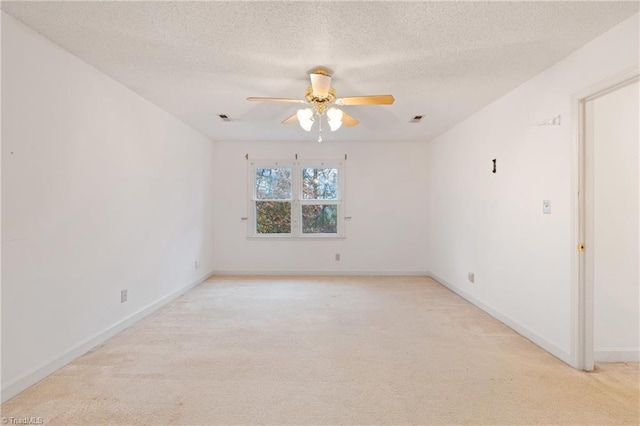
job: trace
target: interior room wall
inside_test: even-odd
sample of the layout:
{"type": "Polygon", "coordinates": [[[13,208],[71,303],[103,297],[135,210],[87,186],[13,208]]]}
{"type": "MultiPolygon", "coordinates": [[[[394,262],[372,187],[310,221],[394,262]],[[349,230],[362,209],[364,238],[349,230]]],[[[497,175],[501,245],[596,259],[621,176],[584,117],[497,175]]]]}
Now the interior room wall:
{"type": "Polygon", "coordinates": [[[215,186],[215,201],[225,208],[216,210],[215,235],[215,260],[217,273],[307,273],[418,274],[425,272],[425,229],[424,216],[426,212],[426,147],[424,143],[402,142],[337,142],[340,131],[325,137],[325,142],[317,143],[312,135],[301,132],[309,137],[298,142],[225,142],[217,144],[214,180],[225,184],[215,186]],[[346,222],[346,239],[298,240],[248,239],[248,224],[240,218],[247,217],[249,208],[248,181],[248,161],[244,158],[247,153],[250,159],[293,160],[297,153],[300,160],[342,160],[347,153],[344,169],[346,177],[345,215],[353,218],[346,222]],[[335,261],[335,253],[341,254],[341,261],[335,261]]]}
{"type": "Polygon", "coordinates": [[[571,299],[576,251],[576,187],[576,152],[571,101],[573,94],[638,65],[638,15],[635,15],[488,106],[428,144],[427,163],[428,249],[426,258],[432,275],[566,362],[571,362],[571,299]],[[551,214],[543,214],[543,200],[550,200],[551,214]],[[539,125],[560,116],[560,125],[539,125]],[[492,173],[492,159],[497,159],[497,173],[492,173]],[[468,281],[468,272],[475,273],[475,283],[468,281]]]}
{"type": "Polygon", "coordinates": [[[592,101],[587,126],[593,133],[594,213],[594,266],[594,361],[640,362],[640,284],[638,272],[638,262],[640,258],[638,232],[639,202],[638,193],[639,179],[638,164],[639,124],[639,90],[640,84],[636,82],[592,101]]]}
{"type": "Polygon", "coordinates": [[[177,119],[2,12],[2,399],[7,399],[71,360],[146,312],[210,274],[213,268],[213,188],[213,143],[177,119]],[[121,289],[128,289],[128,301],[121,304],[121,289]]]}

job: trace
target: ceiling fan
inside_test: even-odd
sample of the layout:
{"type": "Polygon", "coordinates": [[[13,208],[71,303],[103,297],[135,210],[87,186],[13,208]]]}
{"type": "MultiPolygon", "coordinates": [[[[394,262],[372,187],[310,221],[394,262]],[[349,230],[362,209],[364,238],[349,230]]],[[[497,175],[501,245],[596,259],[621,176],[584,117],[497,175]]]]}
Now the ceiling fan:
{"type": "Polygon", "coordinates": [[[299,103],[311,106],[307,108],[302,108],[282,121],[282,124],[289,124],[297,121],[305,131],[310,131],[317,116],[318,126],[318,142],[322,142],[322,116],[326,115],[331,131],[337,131],[342,125],[351,126],[359,125],[359,121],[335,106],[368,105],[389,105],[394,103],[393,95],[371,95],[336,98],[336,91],[331,85],[331,77],[326,69],[317,68],[310,75],[311,85],[306,90],[304,99],[261,97],[248,97],[248,101],[261,101],[299,103]]]}

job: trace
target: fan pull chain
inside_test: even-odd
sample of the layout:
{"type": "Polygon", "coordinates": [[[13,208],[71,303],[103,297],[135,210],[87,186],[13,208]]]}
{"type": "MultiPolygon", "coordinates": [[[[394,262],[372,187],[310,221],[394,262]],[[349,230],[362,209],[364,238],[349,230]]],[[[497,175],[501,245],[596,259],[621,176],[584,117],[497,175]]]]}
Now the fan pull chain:
{"type": "Polygon", "coordinates": [[[319,124],[318,129],[318,138],[317,142],[320,143],[322,142],[322,116],[320,115],[318,115],[318,120],[319,124]]]}

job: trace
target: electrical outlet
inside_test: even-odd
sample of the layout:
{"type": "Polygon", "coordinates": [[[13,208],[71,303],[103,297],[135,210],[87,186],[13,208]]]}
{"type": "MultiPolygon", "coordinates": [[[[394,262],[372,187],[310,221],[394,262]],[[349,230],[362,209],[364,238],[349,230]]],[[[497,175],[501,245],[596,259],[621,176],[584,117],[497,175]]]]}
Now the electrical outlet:
{"type": "Polygon", "coordinates": [[[200,265],[200,262],[201,261],[197,260],[195,262],[194,268],[195,266],[195,269],[199,269],[200,265]]]}
{"type": "Polygon", "coordinates": [[[335,261],[339,261],[341,260],[341,256],[340,253],[336,253],[335,256],[335,261]]]}
{"type": "Polygon", "coordinates": [[[468,275],[468,280],[472,283],[476,282],[475,281],[475,277],[473,272],[469,272],[468,275]]]}
{"type": "Polygon", "coordinates": [[[127,289],[123,289],[122,291],[121,289],[121,303],[123,303],[127,302],[128,298],[128,296],[127,289]]]}

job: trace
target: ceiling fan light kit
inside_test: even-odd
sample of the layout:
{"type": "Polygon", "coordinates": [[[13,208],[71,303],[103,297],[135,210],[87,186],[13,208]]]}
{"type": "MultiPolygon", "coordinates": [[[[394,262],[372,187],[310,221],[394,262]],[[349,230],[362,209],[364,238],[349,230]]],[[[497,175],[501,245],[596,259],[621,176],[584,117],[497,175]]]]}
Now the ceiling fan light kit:
{"type": "Polygon", "coordinates": [[[310,131],[314,122],[314,117],[313,119],[314,111],[310,108],[303,109],[299,109],[296,114],[296,116],[301,127],[306,131],[310,131]]]}
{"type": "Polygon", "coordinates": [[[311,106],[307,108],[301,108],[294,114],[283,120],[281,124],[289,124],[297,120],[303,130],[310,132],[317,116],[318,118],[318,142],[322,142],[322,116],[326,115],[328,124],[331,131],[337,131],[342,125],[349,126],[359,125],[359,121],[333,105],[345,106],[358,105],[393,105],[394,99],[392,95],[372,95],[337,98],[335,90],[331,85],[331,77],[327,70],[319,68],[313,71],[310,75],[311,84],[305,92],[304,100],[286,98],[252,97],[246,99],[250,101],[284,102],[297,103],[303,103],[311,106]]]}
{"type": "Polygon", "coordinates": [[[331,131],[335,131],[339,129],[342,125],[342,119],[344,114],[342,110],[332,107],[327,110],[326,114],[331,131]]]}

